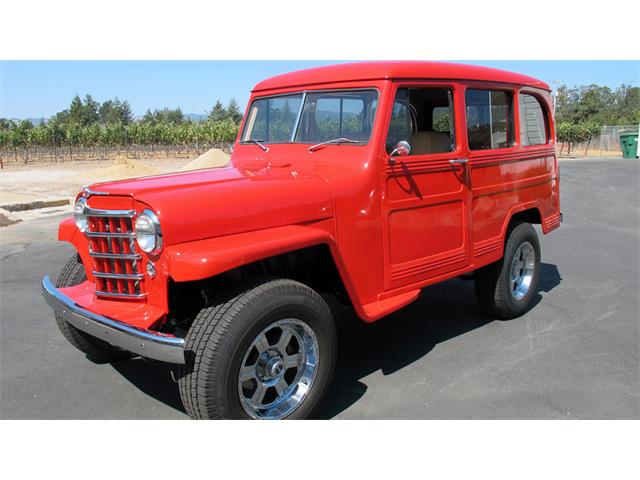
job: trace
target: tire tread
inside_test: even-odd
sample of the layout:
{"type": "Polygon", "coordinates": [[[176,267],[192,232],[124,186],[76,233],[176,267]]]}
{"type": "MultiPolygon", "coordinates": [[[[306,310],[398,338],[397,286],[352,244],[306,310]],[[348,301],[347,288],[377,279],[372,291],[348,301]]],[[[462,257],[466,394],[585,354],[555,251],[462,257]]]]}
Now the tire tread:
{"type": "Polygon", "coordinates": [[[505,275],[509,276],[509,266],[507,256],[513,252],[523,237],[531,237],[536,253],[537,268],[539,272],[540,252],[539,241],[535,230],[531,224],[524,222],[519,222],[510,226],[506,238],[503,257],[498,261],[488,265],[478,270],[475,277],[475,289],[477,301],[482,309],[486,312],[501,319],[510,319],[522,315],[529,307],[530,300],[536,288],[538,272],[536,272],[527,301],[519,308],[515,308],[509,301],[511,294],[505,287],[505,275]]]}
{"type": "Polygon", "coordinates": [[[194,319],[186,339],[185,350],[192,353],[192,357],[181,369],[178,382],[183,406],[192,419],[212,419],[225,417],[225,412],[219,412],[214,395],[222,395],[207,380],[211,375],[215,376],[221,356],[225,355],[230,347],[225,341],[236,317],[251,304],[260,300],[263,296],[297,292],[313,299],[314,307],[322,308],[325,315],[331,316],[331,312],[327,304],[315,291],[303,284],[287,279],[255,279],[240,289],[222,296],[218,304],[203,308],[194,319]]]}

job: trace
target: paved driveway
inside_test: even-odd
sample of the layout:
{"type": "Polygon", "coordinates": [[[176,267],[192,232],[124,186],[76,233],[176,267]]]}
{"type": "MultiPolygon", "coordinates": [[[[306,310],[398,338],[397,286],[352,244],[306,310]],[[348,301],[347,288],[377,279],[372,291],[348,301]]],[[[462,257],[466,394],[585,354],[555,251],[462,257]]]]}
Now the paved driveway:
{"type": "MultiPolygon", "coordinates": [[[[455,280],[426,289],[418,302],[373,325],[358,324],[348,310],[339,312],[341,334],[339,363],[333,387],[320,414],[322,418],[640,418],[639,381],[639,176],[637,160],[596,160],[561,161],[562,208],[565,222],[559,230],[542,239],[543,269],[535,308],[522,318],[500,322],[484,316],[475,303],[472,282],[455,280]]],[[[0,295],[0,418],[80,418],[171,419],[186,418],[169,365],[137,359],[96,366],[67,344],[56,328],[51,314],[40,295],[39,281],[44,273],[55,277],[72,252],[71,246],[54,241],[59,214],[0,229],[1,290],[0,295]]]]}

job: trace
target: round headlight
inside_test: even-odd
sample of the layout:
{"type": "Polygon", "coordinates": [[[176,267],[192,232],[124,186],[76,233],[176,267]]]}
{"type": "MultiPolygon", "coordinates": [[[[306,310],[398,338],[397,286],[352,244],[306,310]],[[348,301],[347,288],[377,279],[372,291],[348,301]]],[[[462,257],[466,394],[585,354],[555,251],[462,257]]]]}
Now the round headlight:
{"type": "Polygon", "coordinates": [[[86,205],[86,200],[83,196],[76,201],[74,208],[74,219],[77,227],[81,232],[85,232],[88,227],[88,221],[87,217],[85,213],[86,205]]]}
{"type": "Polygon", "coordinates": [[[163,242],[162,241],[162,235],[158,218],[151,210],[144,210],[137,218],[135,222],[135,232],[137,242],[141,250],[147,253],[157,254],[161,251],[163,242]]]}

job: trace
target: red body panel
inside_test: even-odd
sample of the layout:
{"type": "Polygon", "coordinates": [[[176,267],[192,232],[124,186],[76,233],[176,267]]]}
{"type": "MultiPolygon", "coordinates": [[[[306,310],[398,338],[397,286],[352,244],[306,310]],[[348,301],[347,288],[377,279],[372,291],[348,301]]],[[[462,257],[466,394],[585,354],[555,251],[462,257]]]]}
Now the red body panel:
{"type": "MultiPolygon", "coordinates": [[[[547,84],[529,77],[480,67],[420,62],[344,64],[294,73],[260,82],[251,98],[303,90],[353,88],[374,88],[379,92],[378,110],[369,142],[365,145],[336,145],[309,152],[307,144],[271,144],[267,153],[256,145],[236,142],[230,167],[91,185],[91,189],[109,194],[88,199],[93,208],[150,208],[160,217],[165,247],[155,261],[158,273],[154,279],[145,279],[148,296],[143,302],[97,300],[93,294],[90,268],[87,283],[69,290],[85,308],[147,329],[167,314],[167,287],[169,279],[179,282],[208,278],[231,269],[270,256],[318,244],[328,245],[344,284],[359,317],[371,322],[415,300],[422,287],[474,270],[501,258],[505,233],[511,217],[521,210],[536,209],[539,213],[544,234],[557,227],[560,221],[558,171],[554,141],[553,119],[549,116],[548,144],[529,147],[516,146],[497,150],[469,151],[466,140],[464,93],[467,88],[496,87],[512,91],[515,97],[521,89],[541,99],[548,113],[553,110],[547,84]],[[454,152],[405,157],[394,165],[389,164],[385,141],[396,88],[419,86],[445,86],[454,92],[456,143],[454,152]],[[467,166],[451,166],[448,160],[469,158],[467,166]]],[[[74,244],[85,265],[91,265],[86,239],[69,219],[61,224],[59,237],[74,244]]],[[[519,132],[518,101],[514,101],[514,129],[519,132]]]]}

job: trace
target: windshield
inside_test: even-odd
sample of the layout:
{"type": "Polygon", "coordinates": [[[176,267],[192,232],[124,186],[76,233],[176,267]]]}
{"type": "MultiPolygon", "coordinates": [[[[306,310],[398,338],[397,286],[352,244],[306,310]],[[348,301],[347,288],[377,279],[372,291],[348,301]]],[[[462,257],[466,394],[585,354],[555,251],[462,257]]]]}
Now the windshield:
{"type": "Polygon", "coordinates": [[[370,137],[378,102],[378,93],[374,90],[355,90],[353,91],[333,91],[300,93],[282,96],[257,99],[252,103],[246,119],[241,142],[246,143],[258,141],[264,143],[306,143],[315,144],[341,138],[349,140],[335,145],[362,144],[367,143],[370,137]]]}

